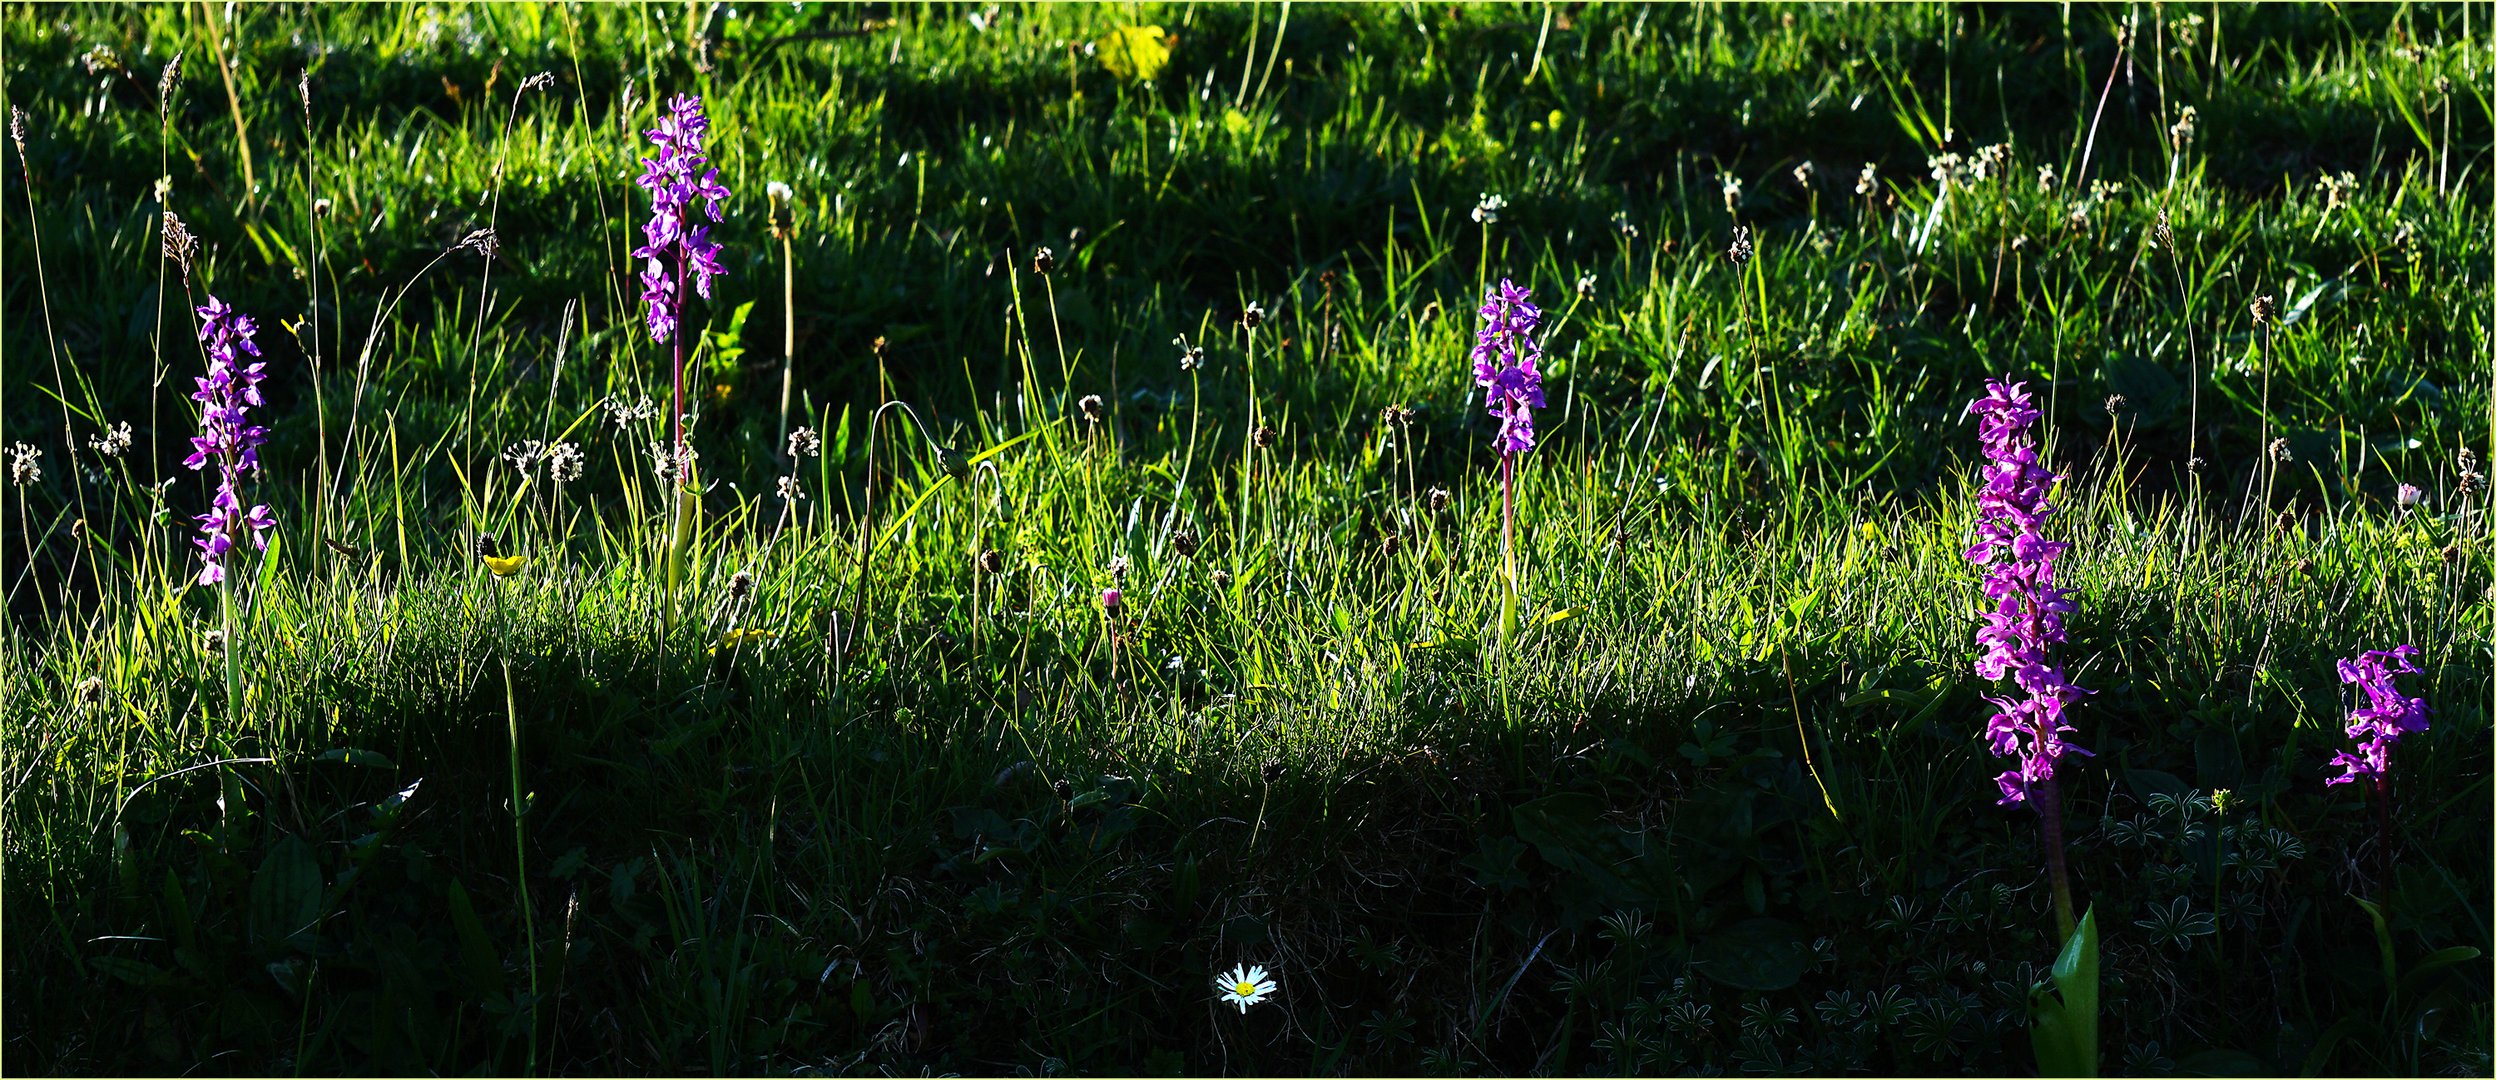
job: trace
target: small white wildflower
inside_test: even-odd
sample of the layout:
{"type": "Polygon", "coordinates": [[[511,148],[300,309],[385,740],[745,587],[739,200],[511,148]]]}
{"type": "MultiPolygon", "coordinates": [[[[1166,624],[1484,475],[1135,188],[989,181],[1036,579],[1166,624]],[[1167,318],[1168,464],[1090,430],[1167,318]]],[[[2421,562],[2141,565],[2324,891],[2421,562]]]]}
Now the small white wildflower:
{"type": "Polygon", "coordinates": [[[632,423],[647,421],[655,418],[657,414],[656,405],[648,395],[642,395],[637,402],[628,405],[620,398],[610,397],[604,404],[617,429],[624,429],[632,423]]]}
{"type": "Polygon", "coordinates": [[[2050,193],[2054,188],[2057,181],[2057,174],[2053,165],[2049,163],[2039,165],[2037,172],[2037,184],[2040,191],[2050,193]]]}
{"type": "Polygon", "coordinates": [[[800,427],[790,433],[787,446],[788,456],[792,459],[820,456],[822,443],[819,433],[810,427],[800,427]]]}
{"type": "Polygon", "coordinates": [[[2194,139],[2197,127],[2198,113],[2194,106],[2184,106],[2178,119],[2170,128],[2171,139],[2178,148],[2194,139]]]}
{"type": "Polygon", "coordinates": [[[544,444],[538,440],[524,440],[507,447],[502,456],[515,470],[524,474],[531,470],[545,454],[544,444]]]}
{"type": "Polygon", "coordinates": [[[673,448],[667,442],[654,440],[649,451],[655,475],[663,483],[671,483],[693,471],[699,456],[689,443],[673,448]]]}
{"type": "Polygon", "coordinates": [[[106,457],[118,456],[129,449],[133,443],[133,432],[128,422],[124,421],[117,424],[101,434],[90,439],[90,447],[106,457]]]}
{"type": "Polygon", "coordinates": [[[1267,971],[1261,966],[1240,965],[1216,979],[1217,988],[1221,990],[1220,1001],[1233,1004],[1244,1014],[1250,1006],[1261,1003],[1276,992],[1276,984],[1269,979],[1267,971]]]}
{"type": "Polygon", "coordinates": [[[1738,267],[1745,265],[1752,259],[1755,250],[1750,229],[1745,226],[1736,226],[1727,253],[1728,260],[1738,267]]]}
{"type": "Polygon", "coordinates": [[[1814,164],[1806,159],[1792,170],[1793,178],[1798,185],[1808,188],[1815,170],[1814,164]]]}
{"type": "Polygon", "coordinates": [[[2352,172],[2343,171],[2335,175],[2328,174],[2317,176],[2317,186],[2323,190],[2326,196],[2326,211],[2336,209],[2348,203],[2350,195],[2357,187],[2357,179],[2352,172]]]}
{"type": "Polygon", "coordinates": [[[784,475],[777,480],[778,493],[784,501],[793,503],[797,501],[802,501],[805,497],[802,486],[798,478],[792,475],[784,475]]]}
{"type": "Polygon", "coordinates": [[[1976,182],[1983,182],[1998,174],[2011,155],[2012,147],[2007,143],[1998,143],[1979,148],[1971,165],[1971,174],[1976,182]]]}
{"type": "Polygon", "coordinates": [[[9,449],[10,465],[9,472],[12,483],[21,486],[40,482],[43,474],[37,459],[42,456],[42,451],[33,445],[23,442],[16,442],[9,449]]]}
{"type": "Polygon", "coordinates": [[[1743,191],[1743,182],[1730,174],[1720,175],[1720,189],[1728,212],[1732,211],[1741,198],[1743,191]]]}
{"type": "Polygon", "coordinates": [[[585,456],[576,444],[567,441],[556,443],[545,451],[544,457],[551,477],[556,483],[565,483],[578,480],[585,472],[585,456]]]}
{"type": "Polygon", "coordinates": [[[1877,182],[1877,164],[1866,162],[1860,172],[1854,188],[1856,194],[1861,195],[1869,194],[1874,188],[1877,182]]]}
{"type": "Polygon", "coordinates": [[[1472,213],[1473,220],[1485,224],[1496,223],[1500,213],[1508,204],[1504,196],[1491,193],[1482,193],[1472,213]]]}

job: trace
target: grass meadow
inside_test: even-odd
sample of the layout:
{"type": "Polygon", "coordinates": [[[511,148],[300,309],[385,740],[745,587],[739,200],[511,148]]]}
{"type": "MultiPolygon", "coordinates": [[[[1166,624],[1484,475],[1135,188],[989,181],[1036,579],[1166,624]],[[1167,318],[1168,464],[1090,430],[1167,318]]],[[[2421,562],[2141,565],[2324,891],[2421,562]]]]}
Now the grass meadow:
{"type": "Polygon", "coordinates": [[[2490,5],[11,4],[0,11],[11,141],[0,186],[0,432],[12,473],[0,495],[2,1068],[11,1073],[1720,1074],[2486,1075],[2491,1068],[2490,723],[2496,680],[2485,465],[2496,448],[2496,123],[2490,5]],[[1986,457],[1968,407],[1996,378],[2033,392],[2069,611],[2051,660],[2094,694],[2071,705],[2057,817],[2000,799],[1977,658],[1986,457]],[[643,294],[646,136],[677,95],[699,95],[720,186],[717,282],[655,343],[643,294]],[[237,482],[275,525],[203,585],[199,530],[221,466],[190,469],[210,296],[258,320],[260,467],[237,482]],[[1507,279],[1541,305],[1537,445],[1505,456],[1471,362],[1485,289],[1507,279]],[[2430,726],[2399,741],[2384,784],[2329,784],[2355,695],[2334,662],[2409,643],[2430,726]],[[1274,988],[1230,1003],[1215,980],[1244,963],[1274,988]],[[2062,930],[2050,862],[2092,929],[2062,930]]]}

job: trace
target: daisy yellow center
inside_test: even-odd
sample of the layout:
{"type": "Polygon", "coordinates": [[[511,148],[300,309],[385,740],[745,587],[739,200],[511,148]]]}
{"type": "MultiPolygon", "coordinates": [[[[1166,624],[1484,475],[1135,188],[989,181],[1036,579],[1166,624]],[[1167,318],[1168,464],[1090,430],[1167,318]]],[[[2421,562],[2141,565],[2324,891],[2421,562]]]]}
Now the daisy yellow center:
{"type": "Polygon", "coordinates": [[[1241,981],[1234,985],[1234,993],[1240,996],[1254,996],[1256,992],[1256,986],[1253,982],[1241,981]]]}

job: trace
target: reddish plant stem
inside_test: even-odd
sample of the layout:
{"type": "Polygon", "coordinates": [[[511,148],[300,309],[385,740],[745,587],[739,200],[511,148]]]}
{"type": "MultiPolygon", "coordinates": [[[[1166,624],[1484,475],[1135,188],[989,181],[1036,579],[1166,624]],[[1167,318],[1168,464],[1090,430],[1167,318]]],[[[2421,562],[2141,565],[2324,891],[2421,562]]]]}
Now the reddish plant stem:
{"type": "Polygon", "coordinates": [[[682,339],[685,325],[683,308],[684,288],[684,260],[680,251],[677,259],[676,321],[670,335],[673,378],[672,431],[672,449],[680,487],[690,482],[689,458],[685,453],[685,437],[683,427],[684,380],[682,339]]]}
{"type": "Polygon", "coordinates": [[[2378,879],[2388,883],[2392,862],[2392,848],[2394,836],[2388,773],[2379,772],[2372,776],[2373,801],[2378,825],[2378,840],[2375,858],[2377,865],[2378,879]]]}
{"type": "Polygon", "coordinates": [[[2066,860],[2058,780],[2049,777],[2039,781],[2030,792],[2030,799],[2040,814],[2042,844],[2052,890],[2058,927],[2062,939],[2068,940],[2076,930],[2077,922],[2074,913],[2066,860]]]}

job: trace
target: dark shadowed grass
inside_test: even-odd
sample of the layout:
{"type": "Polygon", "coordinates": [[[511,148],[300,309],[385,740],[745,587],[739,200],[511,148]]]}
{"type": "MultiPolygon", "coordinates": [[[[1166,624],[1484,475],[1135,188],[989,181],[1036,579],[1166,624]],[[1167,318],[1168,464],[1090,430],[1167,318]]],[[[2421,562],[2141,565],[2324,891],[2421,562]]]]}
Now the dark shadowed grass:
{"type": "Polygon", "coordinates": [[[48,455],[6,510],[7,1045],[11,1071],[1665,1072],[2026,1071],[2026,992],[2053,954],[2033,816],[1995,808],[1971,653],[1963,404],[1991,374],[2045,391],[2081,608],[2066,653],[2087,760],[2067,784],[2074,879],[2105,931],[2107,1071],[2485,1071],[2490,557],[2455,451],[2490,449],[2485,9],[2281,7],[2139,14],[2108,8],[444,7],[10,8],[6,96],[29,113],[25,176],[7,169],[1,424],[48,455]],[[672,624],[650,418],[616,424],[601,403],[665,397],[666,368],[631,307],[637,129],[670,92],[705,95],[738,257],[691,354],[707,495],[672,624]],[[278,506],[281,543],[248,570],[242,712],[225,706],[213,595],[187,585],[189,304],[211,290],[262,318],[275,432],[258,495],[278,506]],[[1548,310],[1551,406],[1519,492],[1526,632],[1499,651],[1498,488],[1464,360],[1481,280],[1527,281],[1548,310]],[[2416,641],[2435,727],[2401,744],[2391,848],[2358,792],[2320,782],[2342,740],[2334,657],[2416,641]],[[1176,35],[1170,66],[1148,84],[1116,80],[1081,45],[1126,22],[1176,35]],[[797,415],[826,445],[792,461],[778,439],[781,341],[795,318],[797,415]],[[1280,997],[1244,1014],[1212,1003],[1211,976],[1243,960],[1277,972],[1280,997]],[[497,459],[521,440],[573,441],[588,459],[576,482],[497,459]],[[168,206],[209,244],[189,287],[155,255],[168,206]],[[768,237],[762,183],[797,189],[793,269],[768,237]],[[190,53],[161,139],[155,76],[175,48],[190,53]],[[497,578],[471,556],[482,533],[525,564],[497,578]],[[127,418],[135,452],[101,457],[84,440],[127,418]],[[2264,294],[2283,315],[2266,342],[2247,311],[2264,294]],[[208,19],[235,56],[229,102],[208,19]],[[498,256],[457,245],[491,222],[498,256]],[[1280,435],[1249,449],[1252,408],[1280,435]]]}

